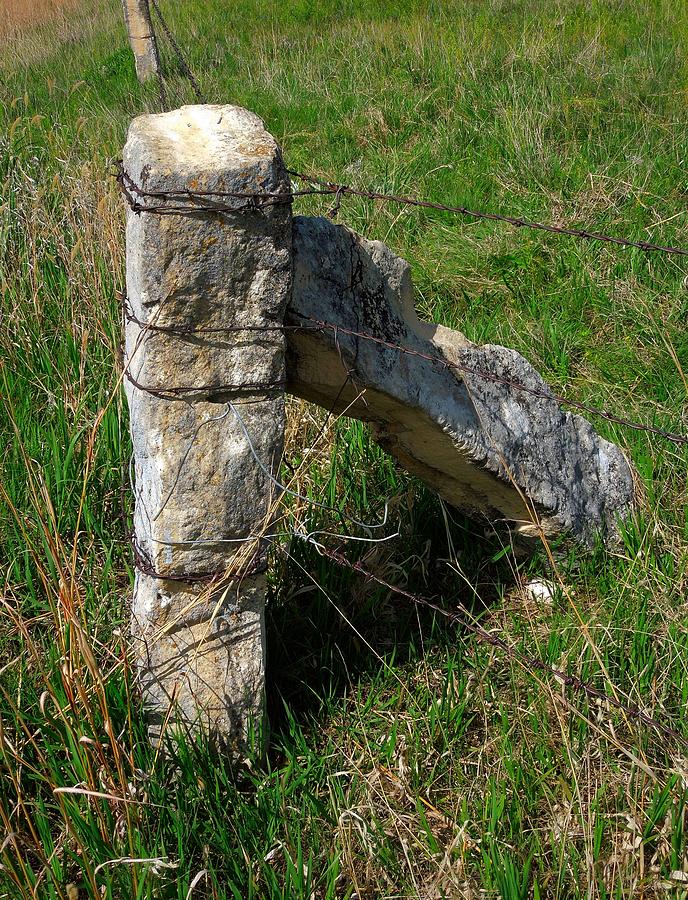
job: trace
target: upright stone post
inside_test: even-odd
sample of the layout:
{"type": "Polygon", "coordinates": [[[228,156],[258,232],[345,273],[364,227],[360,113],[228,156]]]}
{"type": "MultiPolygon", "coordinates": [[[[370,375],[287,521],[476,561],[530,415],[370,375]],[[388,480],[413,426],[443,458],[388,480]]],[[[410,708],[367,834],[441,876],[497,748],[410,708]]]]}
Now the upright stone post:
{"type": "Polygon", "coordinates": [[[155,210],[127,212],[126,381],[135,464],[135,552],[137,571],[132,607],[132,631],[137,668],[154,739],[165,719],[208,730],[227,744],[243,747],[252,724],[261,724],[264,678],[265,535],[278,492],[272,479],[277,472],[284,435],[284,340],[281,327],[291,284],[291,211],[288,202],[259,206],[224,194],[288,193],[289,185],[278,146],[256,115],[234,106],[203,105],[138,118],[131,124],[122,165],[137,203],[155,210]],[[183,192],[215,192],[200,204],[183,192]],[[224,211],[207,210],[216,202],[224,211]]]}
{"type": "Polygon", "coordinates": [[[123,0],[123,9],[130,46],[134,57],[137,79],[142,83],[159,73],[160,65],[158,49],[150,13],[149,0],[123,0]]]}

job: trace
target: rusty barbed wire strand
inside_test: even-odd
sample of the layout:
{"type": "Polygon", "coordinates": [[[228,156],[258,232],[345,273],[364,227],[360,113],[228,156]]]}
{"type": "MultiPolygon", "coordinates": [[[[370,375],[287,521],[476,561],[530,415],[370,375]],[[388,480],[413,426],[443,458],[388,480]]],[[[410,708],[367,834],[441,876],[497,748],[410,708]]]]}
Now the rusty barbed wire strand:
{"type": "Polygon", "coordinates": [[[192,86],[195,97],[198,103],[204,103],[203,95],[196,79],[160,8],[158,0],[149,0],[155,12],[162,28],[177,57],[179,63],[182,70],[192,86]]]}
{"type": "Polygon", "coordinates": [[[506,214],[473,210],[463,206],[446,205],[427,200],[399,195],[383,193],[367,189],[357,189],[348,185],[324,180],[288,169],[288,175],[322,188],[323,192],[336,195],[334,211],[338,210],[342,198],[346,195],[409,206],[448,212],[472,218],[500,222],[516,227],[543,231],[549,233],[614,244],[619,246],[639,249],[645,252],[658,252],[684,256],[688,256],[688,248],[660,245],[649,242],[608,235],[583,229],[552,225],[506,214]]]}
{"type": "Polygon", "coordinates": [[[607,703],[625,714],[631,719],[635,719],[663,734],[688,746],[688,739],[676,730],[652,717],[636,705],[626,704],[602,690],[578,677],[558,669],[539,657],[526,654],[499,636],[488,631],[476,622],[473,613],[461,603],[458,611],[448,610],[429,598],[415,594],[380,577],[365,567],[360,561],[352,562],[339,551],[330,549],[314,541],[310,541],[320,555],[374,582],[390,591],[411,601],[416,605],[428,608],[436,612],[453,624],[458,624],[477,636],[483,642],[503,650],[509,657],[521,663],[525,668],[552,675],[566,687],[583,693],[590,698],[607,703]]]}
{"type": "MultiPolygon", "coordinates": [[[[177,572],[156,570],[150,558],[140,545],[134,532],[128,529],[128,538],[133,552],[134,566],[138,572],[160,580],[191,584],[198,583],[210,584],[215,583],[227,584],[259,572],[265,568],[264,559],[259,550],[255,552],[251,560],[243,565],[239,572],[228,574],[228,566],[214,572],[177,572]]],[[[246,543],[250,542],[254,538],[247,538],[246,543]]]]}
{"type": "MultiPolygon", "coordinates": [[[[467,365],[424,353],[367,333],[354,330],[341,325],[307,317],[309,324],[301,325],[287,323],[283,326],[274,325],[256,326],[240,326],[230,325],[213,328],[198,328],[158,325],[144,322],[133,314],[125,301],[124,314],[127,320],[146,330],[183,337],[198,336],[210,334],[243,332],[318,331],[328,330],[332,332],[370,341],[385,348],[428,361],[441,367],[505,386],[529,395],[557,403],[588,415],[599,417],[611,423],[637,431],[653,434],[677,445],[688,445],[688,435],[672,432],[650,425],[618,416],[602,409],[547,390],[533,388],[511,379],[467,365]]],[[[263,385],[229,385],[213,387],[199,386],[149,389],[136,381],[127,370],[126,377],[137,387],[159,396],[167,395],[174,396],[186,393],[198,393],[205,390],[215,393],[234,390],[246,393],[257,392],[262,386],[271,391],[288,385],[288,380],[278,381],[263,385]]]]}
{"type": "Polygon", "coordinates": [[[435,363],[448,369],[452,369],[503,385],[542,399],[546,399],[582,412],[602,418],[611,423],[630,428],[634,430],[651,433],[677,444],[688,445],[688,435],[671,432],[642,423],[622,418],[597,407],[591,406],[552,392],[529,387],[519,382],[491,373],[405,347],[375,336],[350,329],[343,326],[310,318],[308,319],[319,327],[370,341],[385,347],[435,363]]]}
{"type": "Polygon", "coordinates": [[[236,213],[249,209],[258,209],[265,205],[290,204],[296,198],[306,196],[335,196],[335,204],[329,213],[336,213],[343,197],[350,196],[390,203],[447,212],[472,218],[505,223],[515,227],[542,231],[548,233],[613,244],[619,246],[672,255],[688,256],[688,248],[658,244],[605,234],[589,230],[548,224],[506,214],[473,210],[463,206],[448,205],[422,199],[357,188],[287,169],[287,174],[313,186],[308,189],[300,189],[287,192],[263,192],[241,193],[218,191],[175,190],[171,191],[148,191],[135,183],[124,171],[121,161],[117,161],[114,176],[120,184],[132,210],[139,213],[178,214],[208,211],[236,213]],[[188,205],[151,205],[139,202],[132,197],[133,192],[142,199],[186,201],[188,205]],[[242,208],[209,203],[212,198],[244,199],[245,204],[242,208]]]}
{"type": "MultiPolygon", "coordinates": [[[[526,670],[543,673],[554,677],[565,687],[584,694],[590,699],[609,704],[632,720],[636,720],[667,737],[688,746],[688,739],[675,729],[653,717],[636,704],[627,704],[587,681],[553,666],[540,657],[523,652],[500,636],[489,631],[477,622],[476,617],[470,609],[457,600],[458,610],[447,609],[432,599],[412,592],[377,575],[358,561],[352,562],[338,550],[329,549],[309,535],[295,531],[290,534],[268,537],[263,541],[281,551],[289,558],[292,554],[280,543],[295,538],[312,545],[320,556],[369,580],[418,606],[427,608],[440,615],[452,625],[460,626],[476,636],[482,642],[503,651],[509,658],[523,665],[526,670]]],[[[156,570],[149,558],[139,545],[133,532],[129,532],[135,567],[138,572],[160,580],[189,584],[200,583],[211,586],[216,583],[224,585],[233,583],[264,570],[265,560],[263,553],[257,550],[250,561],[244,563],[238,572],[228,572],[229,566],[212,573],[190,572],[181,573],[156,570]]]]}
{"type": "Polygon", "coordinates": [[[265,207],[280,205],[291,205],[296,198],[308,196],[329,195],[329,191],[312,188],[279,192],[251,192],[184,190],[163,190],[149,191],[138,185],[125,171],[122,160],[115,160],[113,176],[130,208],[137,214],[144,212],[162,215],[172,215],[211,212],[231,214],[258,211],[265,207]],[[219,202],[227,199],[245,201],[239,205],[235,205],[219,202]],[[140,202],[136,197],[146,200],[159,200],[164,202],[157,204],[140,202]]]}

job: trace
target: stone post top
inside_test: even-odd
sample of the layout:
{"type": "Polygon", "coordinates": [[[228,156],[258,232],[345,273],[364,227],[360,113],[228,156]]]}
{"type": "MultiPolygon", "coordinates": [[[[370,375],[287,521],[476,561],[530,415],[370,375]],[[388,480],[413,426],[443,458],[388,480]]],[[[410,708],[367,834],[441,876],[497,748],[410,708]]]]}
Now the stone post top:
{"type": "Polygon", "coordinates": [[[236,178],[243,168],[267,171],[277,162],[281,165],[280,148],[259,117],[246,109],[232,105],[207,104],[203,105],[189,105],[164,113],[142,115],[133,120],[129,128],[127,142],[124,149],[124,164],[127,172],[141,187],[153,189],[162,187],[166,180],[172,188],[181,186],[180,181],[191,190],[218,187],[217,178],[230,172],[236,178]]]}

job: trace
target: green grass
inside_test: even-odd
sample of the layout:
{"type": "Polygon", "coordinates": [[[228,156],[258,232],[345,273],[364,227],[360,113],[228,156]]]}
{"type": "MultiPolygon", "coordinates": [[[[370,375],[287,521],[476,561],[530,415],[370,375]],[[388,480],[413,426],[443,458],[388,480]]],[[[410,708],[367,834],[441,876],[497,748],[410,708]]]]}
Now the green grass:
{"type": "MultiPolygon", "coordinates": [[[[272,729],[269,753],[237,769],[202,745],[181,745],[167,758],[150,748],[126,655],[127,608],[133,573],[124,532],[131,501],[122,495],[130,454],[120,372],[118,292],[123,286],[123,208],[109,174],[133,115],[159,109],[156,88],[137,85],[116,0],[13,37],[0,50],[0,563],[4,573],[0,644],[0,896],[62,898],[644,897],[685,896],[688,767],[686,747],[521,667],[502,653],[294,543],[290,561],[275,553],[270,572],[268,697],[272,729]]],[[[362,186],[687,246],[688,9],[679,3],[409,0],[161,2],[209,101],[243,104],[259,113],[283,146],[288,165],[362,186]]],[[[627,449],[646,488],[647,506],[616,553],[559,548],[556,569],[565,587],[546,605],[527,598],[522,585],[531,577],[554,577],[546,553],[519,563],[479,526],[450,511],[391,463],[357,422],[334,422],[297,487],[372,519],[388,497],[401,537],[363,553],[366,565],[391,583],[473,605],[485,626],[518,647],[643,707],[688,738],[687,499],[685,450],[599,420],[598,430],[627,449]]],[[[444,215],[345,199],[339,218],[369,237],[382,239],[412,263],[421,314],[462,330],[473,340],[503,343],[524,353],[559,392],[662,427],[685,432],[688,359],[686,265],[679,259],[577,242],[444,215]]],[[[322,424],[321,413],[294,401],[287,462],[296,467],[322,424]]],[[[191,89],[166,53],[170,103],[193,102],[191,89]]]]}

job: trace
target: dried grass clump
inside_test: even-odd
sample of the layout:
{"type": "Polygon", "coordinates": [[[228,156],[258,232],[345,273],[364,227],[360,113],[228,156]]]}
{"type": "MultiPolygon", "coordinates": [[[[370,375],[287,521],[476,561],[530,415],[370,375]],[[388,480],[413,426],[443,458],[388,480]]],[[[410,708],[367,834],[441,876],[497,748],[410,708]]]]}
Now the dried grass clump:
{"type": "Polygon", "coordinates": [[[0,5],[1,9],[0,20],[0,34],[5,35],[29,27],[47,22],[56,17],[61,17],[67,11],[75,6],[77,0],[1,0],[0,5]]]}

